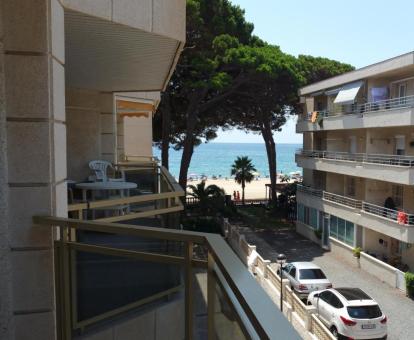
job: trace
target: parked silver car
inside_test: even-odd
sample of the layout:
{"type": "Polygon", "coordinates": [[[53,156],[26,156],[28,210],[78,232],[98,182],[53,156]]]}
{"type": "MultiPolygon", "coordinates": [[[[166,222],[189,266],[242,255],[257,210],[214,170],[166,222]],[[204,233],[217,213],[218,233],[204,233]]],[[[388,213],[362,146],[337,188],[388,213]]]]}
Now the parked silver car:
{"type": "Polygon", "coordinates": [[[290,281],[290,285],[293,290],[301,299],[305,299],[311,292],[324,289],[331,288],[332,286],[331,282],[327,279],[321,268],[315,264],[311,262],[293,262],[286,264],[283,268],[283,277],[290,281]]]}

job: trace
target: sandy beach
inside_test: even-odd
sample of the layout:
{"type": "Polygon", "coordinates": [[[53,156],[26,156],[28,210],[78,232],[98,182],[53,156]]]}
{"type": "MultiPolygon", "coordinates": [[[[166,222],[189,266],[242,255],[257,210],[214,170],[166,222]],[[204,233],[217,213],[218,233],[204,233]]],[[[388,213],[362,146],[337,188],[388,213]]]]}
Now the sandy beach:
{"type": "MultiPolygon", "coordinates": [[[[266,197],[266,193],[265,184],[270,183],[270,179],[266,178],[262,179],[254,180],[246,185],[245,190],[245,199],[261,199],[266,197]]],[[[206,179],[206,185],[214,184],[225,190],[226,194],[232,195],[234,191],[239,191],[241,196],[242,189],[241,186],[234,181],[234,179],[206,179]]],[[[188,185],[200,183],[200,180],[195,180],[193,181],[188,181],[188,185]]]]}

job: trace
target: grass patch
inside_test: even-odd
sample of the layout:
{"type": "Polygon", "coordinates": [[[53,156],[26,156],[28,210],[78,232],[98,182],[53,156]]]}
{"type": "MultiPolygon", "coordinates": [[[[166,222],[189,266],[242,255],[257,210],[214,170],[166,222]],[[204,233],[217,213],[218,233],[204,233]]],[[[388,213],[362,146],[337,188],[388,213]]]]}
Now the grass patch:
{"type": "Polygon", "coordinates": [[[292,228],[293,226],[291,222],[276,216],[274,212],[263,207],[246,206],[244,207],[238,207],[238,214],[240,218],[244,223],[249,225],[252,229],[262,229],[275,230],[279,229],[292,228]]]}

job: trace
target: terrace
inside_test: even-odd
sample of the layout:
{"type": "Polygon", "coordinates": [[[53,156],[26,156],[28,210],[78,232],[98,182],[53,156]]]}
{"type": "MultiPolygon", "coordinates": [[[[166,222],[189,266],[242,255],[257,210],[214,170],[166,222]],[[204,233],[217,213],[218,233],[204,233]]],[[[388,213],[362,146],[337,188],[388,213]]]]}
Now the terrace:
{"type": "Polygon", "coordinates": [[[333,172],[345,175],[353,176],[357,170],[360,177],[386,181],[401,184],[410,185],[414,185],[414,156],[396,155],[388,154],[354,153],[334,151],[304,150],[301,149],[296,151],[296,161],[299,166],[304,168],[329,172],[333,172]]]}
{"type": "Polygon", "coordinates": [[[414,96],[411,95],[402,97],[380,100],[358,104],[342,105],[334,105],[331,110],[325,110],[306,112],[298,122],[296,129],[297,133],[311,131],[348,129],[369,128],[385,126],[395,127],[411,125],[414,120],[414,114],[413,110],[414,104],[414,96]]]}
{"type": "Polygon", "coordinates": [[[375,226],[375,230],[386,235],[407,243],[414,243],[414,215],[401,210],[389,209],[385,207],[349,197],[301,185],[297,186],[298,195],[297,200],[301,203],[352,222],[365,227],[371,229],[375,226]]]}

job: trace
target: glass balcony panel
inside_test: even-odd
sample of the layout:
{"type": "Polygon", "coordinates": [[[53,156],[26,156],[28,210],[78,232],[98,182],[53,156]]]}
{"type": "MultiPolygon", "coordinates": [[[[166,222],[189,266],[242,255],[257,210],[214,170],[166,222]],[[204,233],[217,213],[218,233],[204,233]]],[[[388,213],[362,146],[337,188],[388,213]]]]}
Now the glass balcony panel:
{"type": "MultiPolygon", "coordinates": [[[[142,308],[139,302],[169,291],[181,285],[182,272],[178,265],[150,262],[119,256],[106,255],[85,251],[71,250],[72,270],[71,268],[73,300],[77,302],[71,306],[75,309],[75,325],[88,324],[88,320],[99,319],[106,320],[123,311],[136,311],[142,308]],[[140,305],[134,307],[134,303],[140,305]]],[[[170,294],[158,297],[155,301],[166,301],[170,294]]]]}

